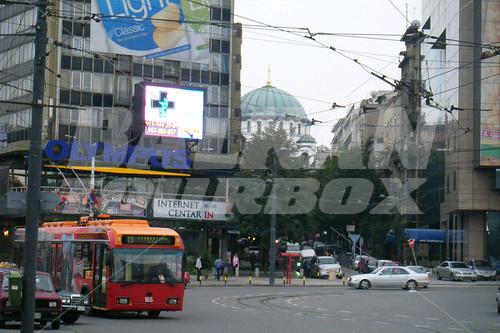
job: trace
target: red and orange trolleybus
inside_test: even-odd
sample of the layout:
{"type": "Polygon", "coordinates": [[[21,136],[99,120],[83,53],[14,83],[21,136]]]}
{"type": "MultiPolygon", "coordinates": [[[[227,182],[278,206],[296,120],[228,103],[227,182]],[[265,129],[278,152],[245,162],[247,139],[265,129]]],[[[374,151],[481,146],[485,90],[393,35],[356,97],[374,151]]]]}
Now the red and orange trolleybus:
{"type": "MultiPolygon", "coordinates": [[[[184,287],[184,245],[178,233],[171,229],[152,227],[144,220],[122,219],[97,219],[81,218],[80,221],[50,222],[42,224],[39,230],[39,239],[37,263],[39,269],[51,273],[56,287],[82,294],[88,294],[90,309],[106,311],[122,311],[147,312],[150,317],[157,317],[161,311],[181,311],[183,307],[184,287]]],[[[24,241],[24,229],[18,229],[15,234],[18,241],[24,241]]]]}

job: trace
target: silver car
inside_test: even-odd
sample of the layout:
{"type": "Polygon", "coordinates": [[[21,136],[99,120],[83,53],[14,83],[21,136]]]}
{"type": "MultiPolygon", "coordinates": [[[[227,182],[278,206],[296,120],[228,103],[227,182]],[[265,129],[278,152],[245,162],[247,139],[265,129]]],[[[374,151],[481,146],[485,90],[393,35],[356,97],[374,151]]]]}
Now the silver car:
{"type": "Polygon", "coordinates": [[[428,287],[430,279],[428,275],[417,273],[404,267],[381,267],[368,274],[363,274],[351,276],[348,281],[349,286],[354,288],[367,289],[371,287],[382,288],[396,287],[397,288],[404,288],[412,290],[418,287],[428,287]]]}
{"type": "Polygon", "coordinates": [[[484,260],[470,260],[467,264],[469,268],[475,272],[478,278],[478,279],[491,280],[496,280],[496,272],[494,268],[490,265],[488,261],[484,260]]]}
{"type": "Polygon", "coordinates": [[[456,261],[443,261],[439,266],[435,267],[435,273],[438,280],[445,278],[454,281],[460,280],[465,281],[465,280],[476,281],[477,279],[477,274],[467,266],[464,262],[456,261]]]}

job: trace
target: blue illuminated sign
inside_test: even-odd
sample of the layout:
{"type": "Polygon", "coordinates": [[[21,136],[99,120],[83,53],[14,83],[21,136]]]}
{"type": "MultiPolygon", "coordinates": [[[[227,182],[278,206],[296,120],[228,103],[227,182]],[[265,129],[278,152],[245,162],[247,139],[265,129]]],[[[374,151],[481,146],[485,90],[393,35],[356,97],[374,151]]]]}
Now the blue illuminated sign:
{"type": "Polygon", "coordinates": [[[165,147],[158,148],[135,145],[125,145],[114,148],[111,144],[101,142],[97,143],[74,141],[70,143],[60,140],[52,140],[47,143],[44,150],[46,158],[54,162],[61,162],[65,161],[74,162],[91,162],[93,157],[97,161],[104,163],[109,163],[122,166],[149,166],[155,169],[190,169],[191,164],[188,158],[188,152],[184,149],[171,150],[165,147]]]}

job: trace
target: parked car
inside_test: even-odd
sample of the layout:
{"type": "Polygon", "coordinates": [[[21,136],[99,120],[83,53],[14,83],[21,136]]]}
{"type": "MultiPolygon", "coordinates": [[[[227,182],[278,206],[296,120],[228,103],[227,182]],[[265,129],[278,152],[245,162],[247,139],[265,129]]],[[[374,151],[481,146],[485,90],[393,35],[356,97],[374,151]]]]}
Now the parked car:
{"type": "Polygon", "coordinates": [[[334,257],[330,256],[320,256],[313,258],[312,262],[311,273],[313,277],[328,278],[331,272],[335,273],[338,278],[342,278],[342,269],[339,263],[334,257]]]}
{"type": "MultiPolygon", "coordinates": [[[[41,272],[36,272],[35,308],[34,320],[45,326],[47,322],[51,322],[51,329],[59,329],[60,325],[60,317],[62,309],[62,304],[60,296],[56,292],[49,274],[41,272]]],[[[9,292],[9,287],[15,290],[14,287],[19,288],[21,286],[14,285],[10,285],[13,281],[15,275],[22,276],[22,271],[13,269],[0,269],[0,276],[1,285],[0,292],[0,328],[4,328],[7,321],[21,321],[21,306],[16,304],[15,299],[10,299],[9,292]]]]}
{"type": "Polygon", "coordinates": [[[426,287],[429,285],[430,279],[428,275],[414,272],[415,271],[402,267],[379,267],[371,273],[365,274],[354,275],[349,278],[348,283],[350,287],[362,289],[368,289],[372,287],[383,288],[404,288],[412,290],[418,287],[426,287]]]}
{"type": "Polygon", "coordinates": [[[492,280],[496,280],[496,272],[494,268],[490,265],[488,261],[484,260],[471,260],[467,262],[467,266],[476,273],[478,279],[492,280]]]}
{"type": "Polygon", "coordinates": [[[445,261],[435,268],[436,278],[440,280],[444,278],[454,281],[460,280],[464,281],[466,280],[475,281],[477,280],[477,276],[475,272],[469,268],[467,266],[464,262],[456,261],[445,261]]]}

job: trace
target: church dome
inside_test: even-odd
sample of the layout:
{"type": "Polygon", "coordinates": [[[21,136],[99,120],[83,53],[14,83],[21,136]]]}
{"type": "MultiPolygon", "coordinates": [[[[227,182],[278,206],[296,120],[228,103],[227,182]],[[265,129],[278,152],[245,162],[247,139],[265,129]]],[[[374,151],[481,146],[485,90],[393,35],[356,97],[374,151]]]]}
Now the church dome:
{"type": "Polygon", "coordinates": [[[317,142],[315,138],[310,135],[306,134],[302,136],[301,136],[297,142],[299,144],[304,144],[309,143],[316,144],[317,142]]]}
{"type": "Polygon", "coordinates": [[[277,88],[268,83],[267,85],[249,92],[242,97],[241,104],[242,115],[243,119],[286,119],[300,121],[306,121],[307,117],[303,107],[297,99],[287,92],[277,88]]]}

